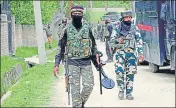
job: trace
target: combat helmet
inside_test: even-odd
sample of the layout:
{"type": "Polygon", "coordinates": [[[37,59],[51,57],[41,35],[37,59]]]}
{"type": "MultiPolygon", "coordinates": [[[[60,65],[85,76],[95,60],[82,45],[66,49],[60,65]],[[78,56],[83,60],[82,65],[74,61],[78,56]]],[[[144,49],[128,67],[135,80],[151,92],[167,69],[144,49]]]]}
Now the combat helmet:
{"type": "Polygon", "coordinates": [[[127,11],[125,12],[121,12],[121,17],[123,18],[127,16],[131,16],[132,18],[132,12],[131,11],[127,11]]]}

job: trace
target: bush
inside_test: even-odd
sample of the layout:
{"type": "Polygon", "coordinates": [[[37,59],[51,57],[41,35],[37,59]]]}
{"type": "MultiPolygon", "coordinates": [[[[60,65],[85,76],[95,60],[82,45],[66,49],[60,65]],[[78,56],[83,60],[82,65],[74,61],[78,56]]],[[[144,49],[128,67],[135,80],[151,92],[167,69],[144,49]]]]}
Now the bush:
{"type": "MultiPolygon", "coordinates": [[[[14,1],[10,1],[11,11],[13,15],[14,15],[16,19],[16,23],[19,24],[29,25],[33,25],[35,24],[34,13],[33,1],[21,1],[18,0],[14,1]]],[[[52,18],[55,11],[58,10],[59,6],[58,2],[56,1],[41,1],[41,8],[42,20],[43,24],[46,24],[50,22],[52,18]]]]}
{"type": "MultiPolygon", "coordinates": [[[[105,5],[107,5],[107,7],[112,8],[126,8],[124,9],[129,10],[131,7],[131,1],[114,1],[110,0],[108,1],[92,1],[93,5],[93,8],[105,8],[105,5]]],[[[80,5],[84,7],[84,9],[87,7],[88,3],[87,1],[72,1],[72,5],[80,5]]],[[[64,11],[66,11],[66,15],[68,15],[69,7],[69,1],[68,1],[63,5],[65,5],[67,10],[64,11]]]]}

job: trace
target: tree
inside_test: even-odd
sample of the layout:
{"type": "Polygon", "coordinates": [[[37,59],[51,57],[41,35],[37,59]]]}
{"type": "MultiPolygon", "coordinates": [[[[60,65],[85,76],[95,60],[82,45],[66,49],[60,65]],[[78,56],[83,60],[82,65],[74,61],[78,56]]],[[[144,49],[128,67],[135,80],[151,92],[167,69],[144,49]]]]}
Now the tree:
{"type": "MultiPolygon", "coordinates": [[[[11,11],[13,15],[14,15],[16,19],[16,23],[19,24],[25,24],[29,25],[27,24],[33,25],[35,24],[34,17],[33,1],[23,1],[18,0],[14,1],[10,1],[11,11]]],[[[43,24],[46,24],[50,22],[54,13],[59,7],[59,3],[56,1],[41,1],[41,6],[42,16],[42,20],[43,24]]]]}

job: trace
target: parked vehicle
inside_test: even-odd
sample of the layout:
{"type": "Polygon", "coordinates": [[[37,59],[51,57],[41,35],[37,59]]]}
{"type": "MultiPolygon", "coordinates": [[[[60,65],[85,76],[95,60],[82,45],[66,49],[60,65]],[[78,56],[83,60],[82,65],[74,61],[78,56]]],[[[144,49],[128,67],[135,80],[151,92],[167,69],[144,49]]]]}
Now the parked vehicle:
{"type": "Polygon", "coordinates": [[[116,12],[108,12],[104,15],[118,15],[118,13],[116,12]]]}
{"type": "Polygon", "coordinates": [[[149,66],[152,72],[156,72],[158,71],[160,66],[166,66],[170,65],[170,70],[175,70],[175,63],[176,47],[176,43],[175,39],[176,39],[175,33],[176,19],[175,11],[176,1],[172,0],[159,0],[147,1],[141,0],[139,1],[132,1],[135,2],[135,8],[134,6],[136,17],[136,24],[137,26],[140,30],[143,37],[144,43],[144,58],[149,64],[149,66]]]}

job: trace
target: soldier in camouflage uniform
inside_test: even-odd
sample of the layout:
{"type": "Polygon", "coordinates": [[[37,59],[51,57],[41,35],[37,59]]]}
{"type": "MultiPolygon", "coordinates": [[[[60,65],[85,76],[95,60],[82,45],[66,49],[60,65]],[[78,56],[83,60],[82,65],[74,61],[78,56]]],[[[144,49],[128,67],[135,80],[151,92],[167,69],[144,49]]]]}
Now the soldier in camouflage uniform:
{"type": "Polygon", "coordinates": [[[58,32],[57,33],[59,37],[59,40],[63,35],[64,31],[67,25],[67,19],[65,18],[63,19],[61,24],[59,24],[58,32]]]}
{"type": "Polygon", "coordinates": [[[105,23],[102,21],[101,25],[100,23],[101,28],[100,33],[100,42],[104,42],[104,38],[105,40],[104,36],[103,32],[104,34],[105,23]]]}
{"type": "Polygon", "coordinates": [[[84,107],[84,105],[88,99],[93,89],[94,83],[94,78],[91,63],[91,59],[93,55],[96,55],[97,51],[97,49],[94,37],[92,34],[92,31],[88,25],[88,23],[84,22],[81,21],[83,16],[83,7],[79,6],[76,6],[72,7],[71,12],[72,22],[70,22],[65,30],[64,34],[62,38],[59,42],[59,46],[55,58],[55,62],[54,75],[58,74],[58,70],[60,62],[64,56],[65,48],[67,53],[68,59],[67,58],[68,63],[69,75],[70,73],[69,79],[71,87],[71,89],[72,103],[73,107],[84,107]],[[82,85],[83,87],[81,92],[80,90],[80,79],[82,76],[82,85]]]}
{"type": "Polygon", "coordinates": [[[106,20],[105,23],[105,25],[103,34],[105,37],[106,42],[105,40],[106,52],[106,54],[108,58],[106,61],[107,62],[112,62],[113,60],[112,54],[110,53],[110,49],[109,45],[110,39],[112,32],[113,28],[111,24],[110,25],[110,21],[106,20]]]}
{"type": "Polygon", "coordinates": [[[97,28],[97,32],[98,40],[100,38],[101,26],[98,20],[97,28]]]}
{"type": "Polygon", "coordinates": [[[134,75],[137,73],[137,69],[136,58],[137,60],[135,53],[136,49],[136,47],[139,54],[139,58],[141,59],[141,63],[144,59],[143,54],[143,42],[140,34],[138,30],[137,32],[135,28],[131,23],[132,15],[132,12],[123,12],[125,13],[121,13],[122,19],[121,23],[120,24],[113,32],[111,36],[111,42],[117,45],[116,51],[115,52],[114,57],[115,65],[114,63],[116,75],[118,88],[119,88],[119,93],[118,95],[119,99],[123,99],[124,97],[124,92],[126,89],[126,98],[130,100],[134,99],[133,98],[132,94],[133,88],[134,75]],[[119,45],[127,45],[125,48],[119,45]],[[131,41],[127,40],[124,39],[129,38],[130,40],[131,41]],[[127,42],[130,42],[130,44],[127,44],[127,42]]]}
{"type": "Polygon", "coordinates": [[[51,50],[52,46],[52,33],[51,28],[49,23],[46,28],[45,26],[44,28],[42,29],[46,31],[46,35],[49,43],[49,47],[51,50]]]}

